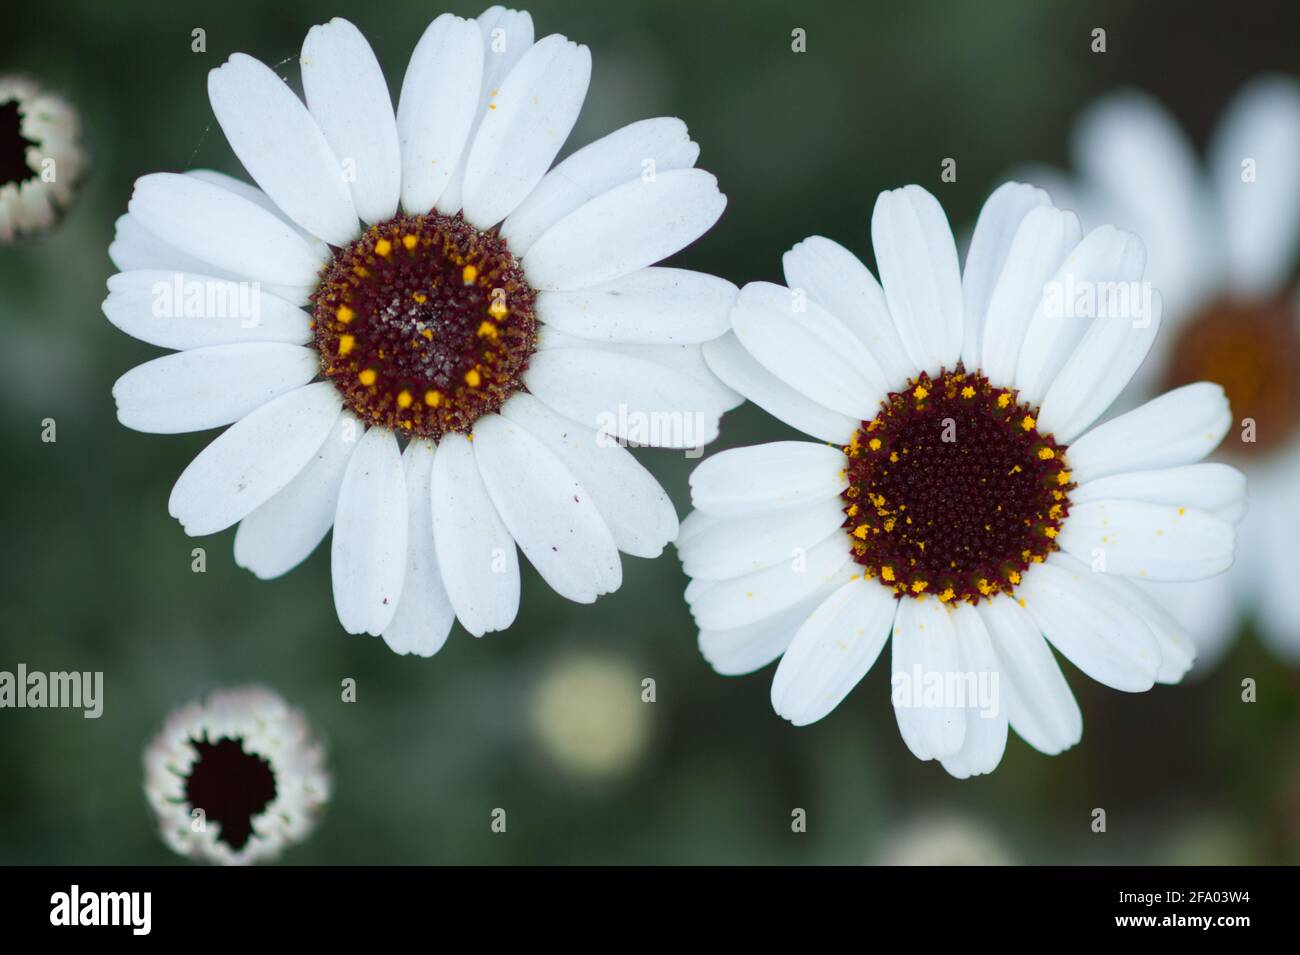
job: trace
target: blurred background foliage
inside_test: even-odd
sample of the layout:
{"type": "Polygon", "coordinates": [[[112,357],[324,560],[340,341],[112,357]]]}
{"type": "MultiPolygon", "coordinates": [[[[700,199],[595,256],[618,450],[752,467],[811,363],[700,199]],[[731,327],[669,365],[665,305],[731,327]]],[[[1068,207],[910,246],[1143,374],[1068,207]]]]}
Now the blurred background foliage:
{"type": "MultiPolygon", "coordinates": [[[[625,558],[625,586],[591,608],[565,603],[526,570],[521,615],[512,630],[476,641],[459,628],[432,661],[396,657],[379,640],[345,635],[333,615],[326,547],[284,579],[265,585],[232,564],[232,532],[192,541],[166,513],[170,484],[211,435],[144,436],[117,425],[110,389],[117,376],[157,351],[114,330],[100,314],[113,227],[139,174],[207,166],[242,175],[206,104],[206,72],[237,50],[262,58],[298,85],[296,57],[307,28],[336,14],[353,20],[372,42],[395,94],[412,47],[429,20],[445,8],[472,17],[479,4],[296,1],[171,4],[122,1],[10,5],[0,36],[0,72],[28,71],[81,107],[93,169],[77,204],[54,234],[0,250],[0,434],[4,435],[0,669],[104,670],[107,708],[97,722],[72,711],[0,710],[0,863],[164,863],[175,861],[154,833],[141,790],[141,749],[170,709],[215,686],[263,681],[305,711],[329,743],[337,793],[317,835],[285,858],[294,863],[849,863],[898,858],[911,835],[966,832],[978,857],[1037,862],[1292,862],[1300,860],[1300,679],[1266,655],[1248,632],[1217,669],[1191,684],[1130,696],[1096,685],[1065,664],[1086,719],[1083,744],[1059,758],[1042,757],[1014,736],[995,775],[961,783],[910,755],[897,734],[882,665],[827,720],[797,731],[770,710],[770,669],[744,678],[717,677],[698,654],[673,550],[656,562],[625,558]],[[508,810],[508,834],[490,833],[493,808],[508,810]],[[1093,807],[1107,809],[1108,833],[1089,831],[1093,807]],[[40,442],[41,419],[57,419],[57,444],[40,442]],[[1241,680],[1258,681],[1259,703],[1241,703],[1241,680]],[[207,53],[191,53],[191,29],[206,29],[207,53]],[[207,573],[191,572],[193,547],[206,548],[207,573]],[[643,678],[656,680],[656,703],[639,702],[643,678]],[[807,810],[807,833],[791,833],[793,809],[807,810]],[[358,702],[341,702],[343,679],[357,680],[358,702]]],[[[780,280],[780,254],[807,234],[824,234],[867,256],[867,219],[878,191],[913,181],[935,190],[960,234],[1005,170],[1029,159],[1065,165],[1071,120],[1097,94],[1136,84],[1163,99],[1201,146],[1223,104],[1248,77],[1268,68],[1300,73],[1295,3],[834,2],[538,2],[530,6],[540,35],[560,31],[593,49],[592,89],[568,150],[638,118],[672,113],[685,119],[730,202],[720,225],[674,261],[737,281],[780,280]],[[1092,28],[1107,29],[1107,53],[1089,52],[1092,28]],[[958,182],[939,182],[944,157],[958,160],[958,182]],[[791,52],[792,29],[806,30],[807,53],[791,52]]],[[[750,406],[727,417],[719,448],[788,436],[785,428],[750,406]]],[[[685,514],[690,461],[672,452],[639,452],[685,514]]]]}

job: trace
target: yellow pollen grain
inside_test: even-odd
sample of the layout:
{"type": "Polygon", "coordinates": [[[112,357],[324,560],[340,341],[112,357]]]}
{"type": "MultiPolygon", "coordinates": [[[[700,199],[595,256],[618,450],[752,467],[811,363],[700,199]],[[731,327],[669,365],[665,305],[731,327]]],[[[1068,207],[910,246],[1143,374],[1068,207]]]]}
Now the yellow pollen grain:
{"type": "Polygon", "coordinates": [[[474,283],[479,275],[478,270],[473,264],[464,266],[462,273],[462,278],[464,283],[468,285],[474,283]]]}
{"type": "Polygon", "coordinates": [[[358,374],[358,379],[362,385],[368,387],[374,384],[377,378],[376,372],[371,369],[364,369],[358,374]]]}
{"type": "Polygon", "coordinates": [[[421,335],[427,340],[432,341],[434,336],[432,329],[425,329],[421,331],[421,335]]]}
{"type": "Polygon", "coordinates": [[[1038,452],[1039,459],[1044,460],[1049,460],[1055,457],[1055,453],[1050,447],[1043,447],[1038,452]]]}
{"type": "Polygon", "coordinates": [[[1069,483],[1070,479],[1070,471],[1059,471],[1057,481],[1058,485],[1063,485],[1069,483]]]}
{"type": "Polygon", "coordinates": [[[1058,533],[1057,529],[1053,527],[1047,527],[1043,530],[1045,534],[1048,538],[1053,539],[1057,537],[1058,533]]]}
{"type": "Polygon", "coordinates": [[[503,299],[496,298],[488,308],[488,314],[495,319],[499,320],[504,318],[508,313],[508,308],[503,299]]]}
{"type": "Polygon", "coordinates": [[[340,335],[338,342],[338,352],[340,356],[345,356],[351,352],[355,345],[355,337],[352,335],[340,335]]]}
{"type": "Polygon", "coordinates": [[[402,241],[404,247],[409,251],[414,250],[414,249],[418,242],[418,237],[412,234],[403,236],[402,241]]]}
{"type": "Polygon", "coordinates": [[[438,391],[434,390],[427,390],[424,396],[424,401],[427,406],[432,407],[436,407],[441,403],[442,397],[438,391]]]}
{"type": "Polygon", "coordinates": [[[402,390],[397,396],[397,405],[403,409],[409,408],[413,400],[411,393],[406,390],[402,390]]]}
{"type": "Polygon", "coordinates": [[[414,292],[416,293],[412,293],[412,299],[416,302],[420,304],[424,304],[427,300],[427,296],[423,293],[419,292],[414,292]]]}
{"type": "Polygon", "coordinates": [[[1003,393],[998,396],[997,403],[998,407],[1003,408],[1007,407],[1010,402],[1010,395],[1006,393],[1003,393]]]}
{"type": "Polygon", "coordinates": [[[485,320],[480,325],[477,331],[478,337],[489,337],[496,338],[498,334],[497,328],[490,322],[485,320]]]}
{"type": "Polygon", "coordinates": [[[1009,581],[1014,585],[1018,585],[1021,580],[1021,576],[1019,572],[1013,570],[1008,576],[1009,581]]]}
{"type": "Polygon", "coordinates": [[[967,385],[960,391],[963,398],[969,399],[974,397],[975,393],[974,387],[967,385]]]}
{"type": "Polygon", "coordinates": [[[470,369],[465,376],[466,383],[471,387],[478,387],[481,383],[482,378],[480,372],[476,369],[470,369]]]}
{"type": "Polygon", "coordinates": [[[911,585],[911,589],[913,593],[922,593],[928,586],[928,582],[921,580],[916,580],[911,585]]]}
{"type": "Polygon", "coordinates": [[[869,442],[869,446],[872,451],[877,451],[881,448],[882,444],[881,440],[878,438],[872,438],[869,442]]]}
{"type": "Polygon", "coordinates": [[[853,532],[853,536],[862,539],[866,538],[868,531],[868,525],[862,524],[855,528],[853,532]]]}
{"type": "Polygon", "coordinates": [[[891,463],[897,463],[899,459],[896,452],[891,452],[889,459],[891,463]]]}
{"type": "Polygon", "coordinates": [[[337,309],[336,316],[339,321],[346,324],[354,318],[355,314],[348,306],[341,306],[337,309]]]}
{"type": "Polygon", "coordinates": [[[917,385],[913,392],[915,399],[922,400],[928,396],[929,392],[924,386],[917,385]]]}
{"type": "Polygon", "coordinates": [[[947,602],[951,600],[955,597],[955,592],[951,586],[945,589],[939,596],[940,602],[947,602]]]}
{"type": "Polygon", "coordinates": [[[1022,429],[1026,431],[1032,430],[1035,427],[1036,423],[1035,419],[1029,415],[1025,415],[1021,422],[1022,429]]]}
{"type": "Polygon", "coordinates": [[[387,257],[391,252],[392,248],[392,244],[388,239],[382,238],[375,243],[374,252],[381,257],[387,257]]]}
{"type": "Polygon", "coordinates": [[[884,581],[895,581],[895,574],[893,568],[888,565],[883,565],[881,568],[881,576],[884,581]]]}

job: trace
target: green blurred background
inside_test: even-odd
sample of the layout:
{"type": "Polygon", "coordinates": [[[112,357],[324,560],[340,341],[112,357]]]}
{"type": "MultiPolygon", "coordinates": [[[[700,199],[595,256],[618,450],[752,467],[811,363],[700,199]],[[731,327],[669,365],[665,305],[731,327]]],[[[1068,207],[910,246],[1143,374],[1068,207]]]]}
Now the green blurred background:
{"type": "MultiPolygon", "coordinates": [[[[896,857],[908,833],[964,832],[984,856],[1029,862],[1300,862],[1300,681],[1246,634],[1217,669],[1193,683],[1130,696],[1098,686],[1064,663],[1085,717],[1082,745],[1050,759],[1013,737],[994,775],[962,783],[911,756],[899,738],[889,701],[888,668],[879,665],[829,718],[800,730],[774,716],[768,698],[772,668],[744,678],[717,677],[698,654],[673,550],[655,562],[626,558],[623,589],[590,607],[563,602],[526,569],[521,616],[510,631],[474,640],[458,627],[432,660],[397,657],[380,640],[344,634],[331,605],[327,546],[285,578],[267,585],[232,564],[233,531],[192,541],[166,513],[171,483],[211,434],[164,437],[134,433],[117,424],[109,388],[120,373],[158,353],[114,330],[100,313],[113,226],[139,174],[207,166],[242,175],[206,104],[205,74],[236,50],[259,56],[297,84],[296,56],[308,27],[340,14],[370,38],[395,93],[416,38],[439,11],[478,14],[478,3],[211,3],[13,4],[0,31],[0,72],[30,72],[80,106],[93,169],[63,226],[38,240],[0,248],[0,428],[4,437],[0,669],[104,670],[106,710],[98,721],[69,710],[0,710],[0,863],[164,863],[176,861],[156,835],[142,793],[141,751],[170,709],[213,687],[261,681],[302,709],[328,742],[337,792],[316,836],[284,858],[293,863],[855,863],[896,857]],[[582,675],[603,660],[618,689],[582,691],[582,675]],[[1258,680],[1259,703],[1242,704],[1240,682],[1258,680]],[[41,419],[56,418],[58,443],[41,443],[41,419]],[[207,549],[207,573],[191,573],[192,547],[207,549]],[[508,810],[507,834],[490,832],[493,808],[508,810]],[[1107,809],[1108,833],[1090,832],[1093,808],[1107,809]],[[193,28],[207,30],[207,53],[190,52],[193,28]],[[657,702],[640,703],[642,678],[656,680],[657,702]],[[807,833],[791,833],[793,809],[808,811],[807,833]],[[341,702],[343,679],[357,680],[358,702],[341,702]]],[[[740,282],[780,279],[780,253],[807,234],[824,233],[866,256],[868,214],[879,190],[915,181],[936,192],[960,233],[1004,170],[1030,159],[1065,165],[1070,122],[1092,97],[1122,85],[1144,86],[1168,104],[1200,146],[1226,100],[1249,76],[1268,68],[1300,73],[1295,3],[836,2],[541,2],[530,5],[539,33],[561,32],[593,49],[592,89],[568,149],[643,116],[682,116],[730,201],[720,225],[674,261],[740,282]],[[1092,28],[1107,29],[1108,53],[1089,52],[1092,28]],[[958,182],[939,183],[943,158],[958,159],[958,182]],[[792,29],[807,31],[807,53],[791,52],[792,29]]],[[[727,417],[719,448],[789,436],[784,427],[750,406],[727,417]]],[[[638,452],[686,513],[689,461],[672,452],[638,452]]]]}

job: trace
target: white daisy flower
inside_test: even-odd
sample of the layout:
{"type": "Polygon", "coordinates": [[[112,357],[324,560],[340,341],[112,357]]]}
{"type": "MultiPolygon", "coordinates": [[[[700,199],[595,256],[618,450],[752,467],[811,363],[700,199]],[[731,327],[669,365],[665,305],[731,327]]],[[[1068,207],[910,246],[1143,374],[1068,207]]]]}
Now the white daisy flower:
{"type": "Polygon", "coordinates": [[[86,162],[80,139],[80,119],[76,110],[63,98],[43,89],[32,79],[24,76],[0,75],[0,242],[8,242],[20,235],[45,231],[55,224],[61,213],[71,202],[86,162]]]}
{"type": "Polygon", "coordinates": [[[323,750],[305,719],[271,690],[256,686],[216,691],[169,714],[161,733],[148,745],[144,757],[146,794],[164,842],[178,854],[226,866],[274,860],[288,847],[306,840],[329,798],[331,786],[323,750]]]}
{"type": "Polygon", "coordinates": [[[1190,384],[1097,427],[1092,427],[1143,361],[1160,323],[1160,296],[1134,299],[1133,315],[1107,311],[1091,319],[1076,294],[1089,288],[1143,289],[1144,250],[1137,237],[1106,225],[1083,236],[1076,215],[1053,207],[1041,189],[1010,182],[993,193],[979,216],[963,275],[946,217],[934,196],[914,185],[881,194],[870,227],[884,288],[855,256],[825,237],[808,238],[783,258],[788,287],[754,282],[741,290],[729,335],[704,347],[718,376],[764,409],[822,442],[786,441],[720,452],[691,475],[693,511],[677,539],[703,654],[721,674],[747,673],[781,657],[772,686],[773,708],[796,725],[811,723],[832,711],[872,666],[892,632],[893,703],[903,740],[919,759],[938,759],[955,777],[990,772],[1002,757],[1008,724],[1037,749],[1055,755],[1080,740],[1082,718],[1048,643],[1093,679],[1120,690],[1141,691],[1182,678],[1195,652],[1174,620],[1132,583],[1133,579],[1186,580],[1218,574],[1233,561],[1234,521],[1243,509],[1244,479],[1228,465],[1197,463],[1221,441],[1231,417],[1222,389],[1211,383],[1190,384]]]}
{"type": "Polygon", "coordinates": [[[1086,224],[1113,222],[1135,230],[1148,240],[1151,280],[1166,293],[1165,329],[1132,389],[1138,400],[1203,377],[1222,383],[1232,402],[1238,431],[1224,444],[1224,457],[1249,476],[1252,504],[1241,526],[1241,557],[1227,574],[1196,584],[1142,583],[1188,629],[1200,649],[1199,670],[1216,663],[1237,631],[1238,616],[1254,608],[1262,634],[1278,654],[1300,664],[1300,611],[1290,594],[1290,573],[1300,561],[1300,304],[1293,281],[1300,242],[1300,83],[1291,77],[1267,76],[1249,83],[1231,102],[1210,142],[1205,169],[1170,113],[1145,94],[1130,92],[1109,97],[1092,106],[1076,127],[1074,150],[1078,178],[1071,181],[1052,169],[1026,171],[1063,205],[1077,210],[1086,224]]]}
{"type": "Polygon", "coordinates": [[[686,247],[714,224],[726,204],[712,174],[693,168],[699,151],[678,118],[641,120],[582,148],[548,171],[582,108],[590,75],[590,51],[555,34],[536,41],[530,15],[493,6],[476,20],[440,15],[417,42],[394,114],[381,68],[358,29],[339,18],[309,31],[300,57],[305,104],[265,65],[239,53],[209,75],[209,94],[216,118],[257,188],[213,172],[147,175],[138,181],[109,253],[121,272],[111,278],[104,312],[117,327],[152,344],[181,351],[133,369],[114,385],[120,421],[137,430],[174,433],[231,425],[179,476],[168,506],[189,535],[207,535],[237,524],[235,560],[264,579],[284,574],[308,556],[333,526],[332,569],[335,607],[346,631],[381,635],[396,652],[432,655],[446,639],[454,616],[474,636],[508,627],[517,615],[520,581],[516,544],[556,593],[587,603],[621,585],[620,552],[652,558],[676,535],[678,521],[666,493],[620,442],[694,448],[715,438],[719,416],[742,399],[708,372],[699,344],[724,332],[737,290],[724,279],[652,264],[686,247]]]}

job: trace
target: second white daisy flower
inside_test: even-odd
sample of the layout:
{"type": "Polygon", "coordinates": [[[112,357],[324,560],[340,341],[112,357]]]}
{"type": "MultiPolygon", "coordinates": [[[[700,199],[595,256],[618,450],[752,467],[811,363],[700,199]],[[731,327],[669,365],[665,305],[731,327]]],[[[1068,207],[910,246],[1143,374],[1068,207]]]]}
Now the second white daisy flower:
{"type": "Polygon", "coordinates": [[[1048,643],[1095,680],[1128,692],[1182,679],[1195,652],[1183,629],[1132,580],[1190,580],[1221,573],[1233,560],[1234,524],[1244,510],[1244,480],[1226,465],[1198,463],[1222,440],[1231,418],[1221,387],[1194,383],[1093,428],[1144,359],[1160,325],[1160,297],[1142,283],[1146,253],[1136,236],[1105,225],[1083,236],[1075,214],[1054,208],[1043,190],[1009,183],[992,194],[979,217],[963,273],[945,214],[933,196],[915,185],[881,194],[870,225],[881,283],[846,249],[820,236],[805,240],[784,256],[787,287],[755,282],[743,288],[731,318],[734,333],[704,347],[719,377],[761,407],[822,442],[787,441],[722,452],[698,466],[691,479],[694,506],[676,542],[691,583],[686,590],[705,657],[723,674],[750,672],[780,657],[771,692],[775,711],[800,726],[823,718],[846,697],[890,641],[895,713],[903,740],[919,759],[938,759],[956,777],[991,772],[1001,759],[1009,726],[1042,752],[1056,754],[1080,740],[1083,720],[1048,643]],[[1104,309],[1115,293],[1134,296],[1116,313],[1104,309]]]}

